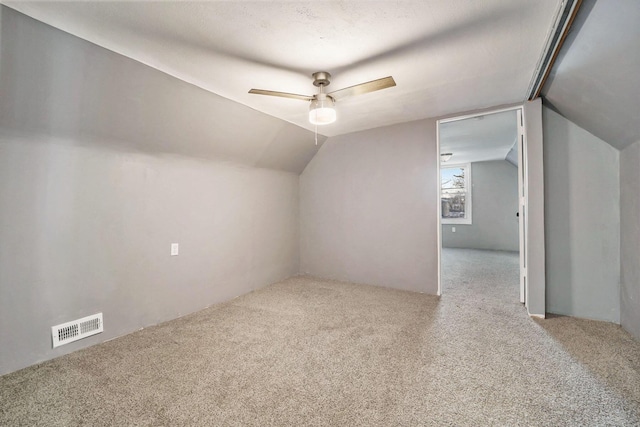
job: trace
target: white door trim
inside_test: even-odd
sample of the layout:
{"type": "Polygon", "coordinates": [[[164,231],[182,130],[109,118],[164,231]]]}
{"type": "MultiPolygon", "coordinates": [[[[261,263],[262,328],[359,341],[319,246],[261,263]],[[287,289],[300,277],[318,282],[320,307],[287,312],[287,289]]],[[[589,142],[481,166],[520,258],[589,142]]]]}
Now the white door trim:
{"type": "Polygon", "coordinates": [[[438,296],[442,295],[441,280],[441,259],[442,239],[441,202],[441,188],[440,151],[440,124],[447,121],[436,120],[436,146],[437,178],[436,196],[437,204],[436,202],[437,210],[437,246],[438,244],[437,253],[437,294],[438,296]]]}
{"type": "Polygon", "coordinates": [[[526,172],[527,168],[526,153],[526,134],[524,130],[524,112],[522,108],[517,111],[518,130],[517,134],[518,158],[518,209],[519,215],[518,219],[519,237],[519,249],[520,253],[519,257],[520,273],[520,302],[527,306],[526,290],[527,278],[527,248],[526,244],[528,236],[527,233],[527,208],[527,176],[526,172]]]}

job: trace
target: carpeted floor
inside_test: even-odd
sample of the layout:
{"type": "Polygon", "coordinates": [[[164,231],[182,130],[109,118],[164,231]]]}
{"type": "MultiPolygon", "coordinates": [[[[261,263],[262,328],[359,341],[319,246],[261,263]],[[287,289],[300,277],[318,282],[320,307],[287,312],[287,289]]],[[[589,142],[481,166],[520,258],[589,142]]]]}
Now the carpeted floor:
{"type": "Polygon", "coordinates": [[[439,297],[298,276],[206,310],[47,362],[0,378],[0,426],[182,426],[417,426],[440,425],[473,426],[549,426],[640,425],[640,343],[615,324],[559,317],[533,321],[518,302],[518,259],[516,254],[468,250],[445,250],[443,254],[443,297],[439,297]]]}

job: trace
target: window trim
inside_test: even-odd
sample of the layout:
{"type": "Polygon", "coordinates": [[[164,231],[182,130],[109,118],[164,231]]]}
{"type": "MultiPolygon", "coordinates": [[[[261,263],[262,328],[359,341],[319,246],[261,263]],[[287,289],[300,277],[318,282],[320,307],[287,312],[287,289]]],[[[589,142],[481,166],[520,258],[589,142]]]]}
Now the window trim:
{"type": "Polygon", "coordinates": [[[440,209],[440,216],[441,224],[453,224],[472,225],[472,174],[471,163],[447,164],[440,164],[440,203],[442,203],[442,170],[447,169],[460,168],[465,169],[465,218],[446,218],[442,217],[442,209],[440,209]]]}

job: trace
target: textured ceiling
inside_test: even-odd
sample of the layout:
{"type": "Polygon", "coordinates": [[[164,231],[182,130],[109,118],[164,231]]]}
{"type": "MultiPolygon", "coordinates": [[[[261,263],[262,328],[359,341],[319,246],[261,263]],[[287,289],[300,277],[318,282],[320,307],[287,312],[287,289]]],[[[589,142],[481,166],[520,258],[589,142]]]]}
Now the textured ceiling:
{"type": "Polygon", "coordinates": [[[636,0],[624,0],[606,1],[584,0],[575,22],[542,93],[545,101],[567,118],[616,148],[621,149],[640,140],[640,122],[638,114],[640,109],[640,3],[636,0]]]}
{"type": "Polygon", "coordinates": [[[333,74],[329,91],[390,75],[396,79],[397,87],[343,100],[338,104],[338,122],[318,129],[320,133],[330,136],[397,123],[523,101],[560,0],[482,0],[427,1],[259,2],[24,2],[2,1],[6,5],[41,21],[254,109],[312,130],[307,118],[308,105],[301,101],[247,94],[250,87],[312,95],[316,88],[311,85],[311,73],[322,70],[333,74]]]}

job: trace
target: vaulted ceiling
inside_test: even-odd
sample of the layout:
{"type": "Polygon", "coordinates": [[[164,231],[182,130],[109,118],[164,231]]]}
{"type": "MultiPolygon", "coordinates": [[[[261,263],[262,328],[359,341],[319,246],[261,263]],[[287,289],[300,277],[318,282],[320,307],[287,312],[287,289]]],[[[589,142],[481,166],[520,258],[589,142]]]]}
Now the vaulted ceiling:
{"type": "Polygon", "coordinates": [[[311,73],[322,70],[333,74],[329,91],[390,75],[396,79],[396,87],[339,101],[337,122],[318,129],[321,134],[331,136],[397,123],[523,101],[561,0],[482,0],[442,0],[438,1],[308,1],[152,2],[29,2],[2,1],[8,6],[45,23],[152,67],[228,99],[309,130],[313,130],[307,119],[308,106],[302,101],[247,94],[250,87],[310,95],[317,89],[312,85],[311,73]]]}
{"type": "Polygon", "coordinates": [[[584,0],[568,37],[542,93],[545,102],[567,118],[618,149],[624,148],[640,139],[640,3],[636,0],[584,0]]]}

